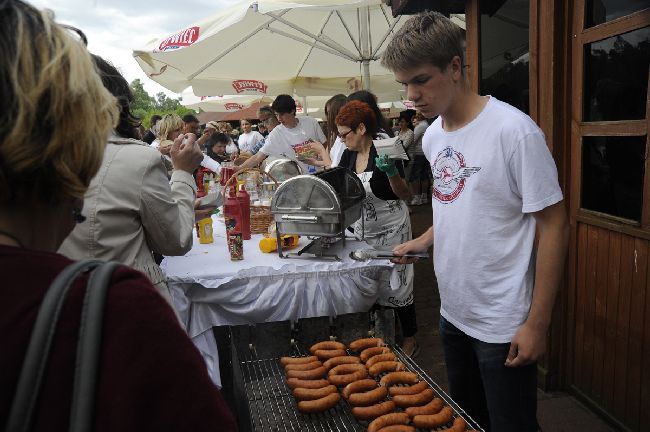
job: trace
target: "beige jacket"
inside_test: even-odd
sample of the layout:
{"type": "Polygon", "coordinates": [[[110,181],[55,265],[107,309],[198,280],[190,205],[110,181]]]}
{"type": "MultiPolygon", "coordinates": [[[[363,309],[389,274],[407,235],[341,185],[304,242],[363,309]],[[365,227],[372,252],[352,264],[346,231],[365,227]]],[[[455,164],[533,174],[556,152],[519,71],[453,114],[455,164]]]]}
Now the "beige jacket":
{"type": "Polygon", "coordinates": [[[82,214],[88,218],[84,223],[78,224],[61,246],[59,252],[73,259],[93,258],[120,262],[146,274],[165,298],[171,300],[162,271],[153,259],[152,251],[169,256],[183,255],[192,248],[192,229],[194,225],[194,201],[196,193],[196,186],[192,175],[184,171],[174,171],[169,181],[159,151],[140,141],[112,136],[108,142],[101,167],[87,190],[82,214]]]}

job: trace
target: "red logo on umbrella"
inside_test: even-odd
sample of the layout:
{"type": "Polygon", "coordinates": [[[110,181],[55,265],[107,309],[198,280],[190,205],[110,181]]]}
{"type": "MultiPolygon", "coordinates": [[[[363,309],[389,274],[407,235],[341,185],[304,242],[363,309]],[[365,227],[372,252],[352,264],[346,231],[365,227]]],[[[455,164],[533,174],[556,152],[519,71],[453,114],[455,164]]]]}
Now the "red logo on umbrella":
{"type": "Polygon", "coordinates": [[[226,110],[232,110],[234,111],[243,109],[245,107],[241,104],[235,103],[227,103],[223,105],[226,110]]]}
{"type": "Polygon", "coordinates": [[[245,91],[252,91],[261,93],[266,94],[268,86],[264,83],[260,81],[254,80],[236,80],[231,83],[233,87],[237,93],[241,93],[245,91]]]}
{"type": "Polygon", "coordinates": [[[198,40],[200,31],[200,27],[196,26],[195,27],[191,27],[181,31],[169,37],[162,41],[159,47],[159,51],[165,51],[177,49],[189,46],[193,44],[198,40]]]}

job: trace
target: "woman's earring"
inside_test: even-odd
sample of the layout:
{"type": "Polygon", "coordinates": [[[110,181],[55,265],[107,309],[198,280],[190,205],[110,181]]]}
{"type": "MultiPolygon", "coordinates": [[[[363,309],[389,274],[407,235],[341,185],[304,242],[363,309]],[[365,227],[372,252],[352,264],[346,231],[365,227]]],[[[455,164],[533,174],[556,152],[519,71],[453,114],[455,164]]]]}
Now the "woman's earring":
{"type": "Polygon", "coordinates": [[[86,221],[86,218],[83,214],[82,216],[81,209],[79,208],[73,208],[72,212],[73,216],[73,219],[76,224],[82,223],[86,221]]]}

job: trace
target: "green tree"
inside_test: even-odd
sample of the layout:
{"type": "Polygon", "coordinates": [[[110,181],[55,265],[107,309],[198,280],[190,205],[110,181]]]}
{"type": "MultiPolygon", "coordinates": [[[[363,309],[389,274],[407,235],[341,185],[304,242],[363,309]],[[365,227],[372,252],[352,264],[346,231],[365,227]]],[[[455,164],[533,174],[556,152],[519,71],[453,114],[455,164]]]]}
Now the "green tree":
{"type": "Polygon", "coordinates": [[[150,126],[150,118],[155,114],[162,116],[171,113],[175,113],[181,117],[189,113],[196,114],[194,110],[181,106],[179,98],[171,98],[162,92],[158,93],[156,97],[152,97],[146,92],[140,79],[136,79],[129,83],[134,97],[131,107],[131,112],[137,117],[141,119],[143,125],[147,128],[150,126]]]}

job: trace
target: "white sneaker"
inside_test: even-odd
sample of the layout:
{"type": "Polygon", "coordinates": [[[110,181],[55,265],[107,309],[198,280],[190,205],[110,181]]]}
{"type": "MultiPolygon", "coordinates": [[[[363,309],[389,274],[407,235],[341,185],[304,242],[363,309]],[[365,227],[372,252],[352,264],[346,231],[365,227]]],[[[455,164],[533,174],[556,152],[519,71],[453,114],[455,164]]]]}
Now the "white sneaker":
{"type": "Polygon", "coordinates": [[[414,195],[409,204],[410,205],[420,205],[421,203],[421,195],[414,195]]]}

